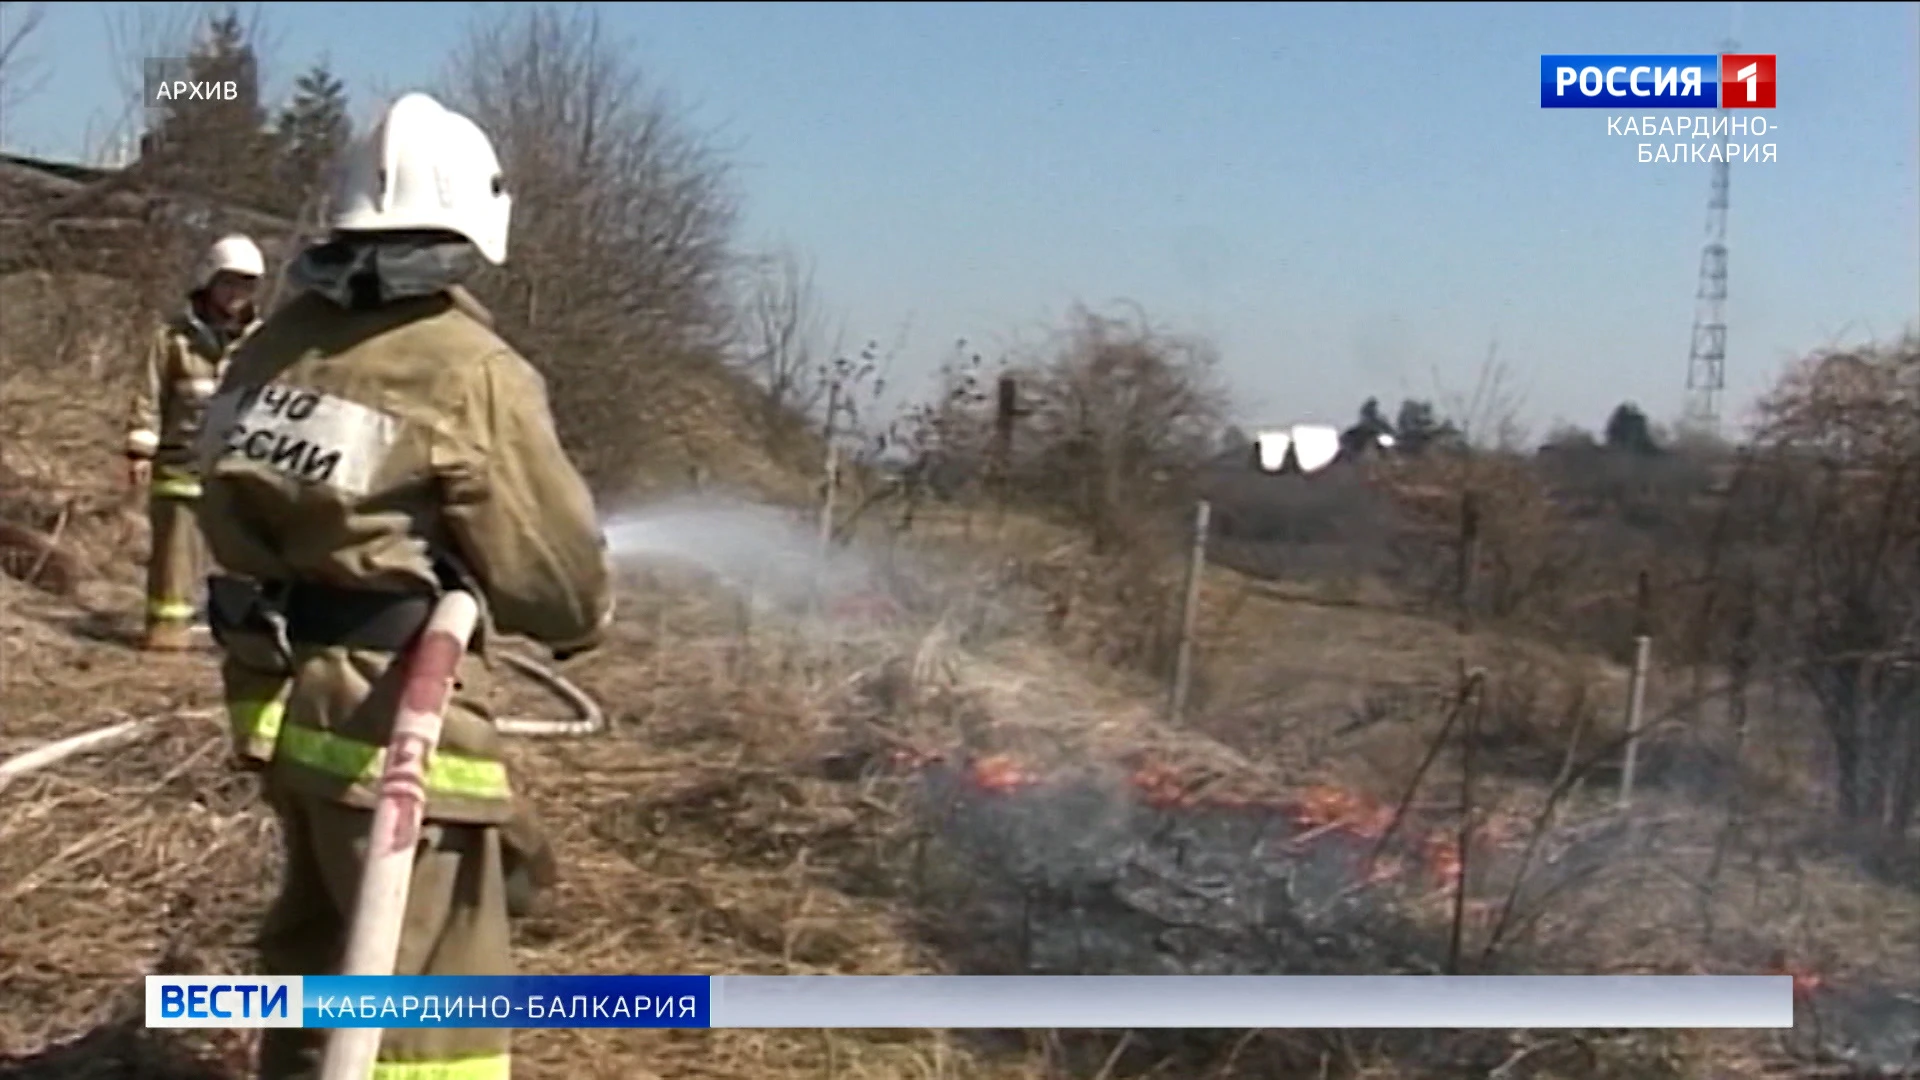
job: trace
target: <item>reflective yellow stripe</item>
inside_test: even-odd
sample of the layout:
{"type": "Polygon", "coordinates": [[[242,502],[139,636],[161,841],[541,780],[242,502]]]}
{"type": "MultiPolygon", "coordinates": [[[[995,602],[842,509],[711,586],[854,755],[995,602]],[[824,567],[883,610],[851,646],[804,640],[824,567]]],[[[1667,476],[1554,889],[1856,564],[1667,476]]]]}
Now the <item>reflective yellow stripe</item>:
{"type": "MultiPolygon", "coordinates": [[[[355,783],[376,784],[384,769],[385,748],[296,724],[286,725],[280,733],[277,754],[323,773],[355,783]]],[[[507,772],[504,763],[467,757],[437,749],[428,759],[424,777],[427,793],[474,799],[508,800],[510,794],[507,772]]]]}
{"type": "Polygon", "coordinates": [[[255,740],[271,745],[278,737],[285,714],[285,702],[278,700],[258,701],[234,700],[228,703],[230,726],[234,738],[243,743],[255,740]]]}
{"type": "Polygon", "coordinates": [[[409,1062],[380,1061],[374,1064],[369,1080],[510,1080],[510,1055],[501,1054],[453,1060],[429,1060],[409,1062]]]}
{"type": "Polygon", "coordinates": [[[156,496],[184,500],[192,500],[200,498],[202,494],[202,488],[198,479],[190,477],[164,476],[156,478],[152,491],[156,496]]]}
{"type": "Polygon", "coordinates": [[[169,600],[150,600],[147,606],[147,611],[150,618],[158,621],[183,622],[192,620],[196,613],[196,606],[189,602],[169,600]]]}

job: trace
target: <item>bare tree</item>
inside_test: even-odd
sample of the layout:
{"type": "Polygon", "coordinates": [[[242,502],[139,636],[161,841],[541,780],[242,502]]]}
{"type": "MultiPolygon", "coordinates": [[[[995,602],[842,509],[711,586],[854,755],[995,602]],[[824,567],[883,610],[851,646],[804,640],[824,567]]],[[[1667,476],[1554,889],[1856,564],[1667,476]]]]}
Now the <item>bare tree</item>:
{"type": "Polygon", "coordinates": [[[719,363],[733,327],[731,243],[737,207],[726,170],[710,143],[690,131],[669,99],[647,87],[624,44],[607,37],[595,12],[539,6],[507,9],[476,24],[450,64],[444,95],[494,136],[516,199],[510,265],[477,283],[505,330],[548,375],[562,435],[592,478],[603,486],[624,483],[647,445],[645,400],[677,364],[719,363]]]}
{"type": "Polygon", "coordinates": [[[830,382],[827,358],[839,356],[842,342],[828,334],[825,312],[821,309],[812,269],[792,250],[782,250],[760,260],[753,266],[748,293],[741,314],[741,336],[736,347],[737,365],[763,389],[769,427],[777,426],[791,417],[812,417],[821,407],[830,382]]]}
{"type": "Polygon", "coordinates": [[[45,75],[39,71],[39,58],[27,51],[26,45],[39,27],[45,15],[43,4],[35,3],[21,3],[16,0],[0,0],[0,115],[17,107],[44,87],[45,75]]]}
{"type": "Polygon", "coordinates": [[[145,93],[151,59],[184,57],[189,53],[204,16],[199,4],[183,3],[144,5],[115,12],[105,27],[117,88],[117,114],[111,119],[94,154],[104,165],[137,165],[139,143],[148,128],[149,110],[145,93]]]}
{"type": "Polygon", "coordinates": [[[1489,450],[1519,451],[1529,440],[1529,433],[1520,416],[1526,402],[1524,393],[1513,384],[1510,369],[1498,356],[1498,342],[1492,342],[1478,371],[1472,392],[1464,395],[1443,392],[1441,396],[1449,419],[1458,429],[1462,440],[1471,447],[1489,450]]]}

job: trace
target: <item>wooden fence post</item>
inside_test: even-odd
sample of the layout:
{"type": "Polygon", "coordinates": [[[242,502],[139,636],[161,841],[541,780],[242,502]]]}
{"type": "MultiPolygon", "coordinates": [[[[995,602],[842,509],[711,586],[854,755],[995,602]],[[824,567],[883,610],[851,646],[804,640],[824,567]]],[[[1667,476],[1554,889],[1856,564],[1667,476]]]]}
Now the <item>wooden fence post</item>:
{"type": "Polygon", "coordinates": [[[1457,626],[1461,633],[1471,632],[1473,625],[1474,589],[1479,557],[1480,519],[1480,506],[1477,493],[1470,490],[1462,495],[1456,581],[1456,598],[1457,626]]]}
{"type": "Polygon", "coordinates": [[[807,611],[808,617],[819,617],[824,611],[827,566],[831,555],[840,467],[836,430],[837,415],[841,407],[841,386],[837,376],[829,385],[825,420],[822,433],[825,447],[822,500],[818,511],[816,557],[809,576],[807,611]]]}
{"type": "Polygon", "coordinates": [[[1619,803],[1622,810],[1630,806],[1636,771],[1639,739],[1644,716],[1645,694],[1650,656],[1650,612],[1651,598],[1649,577],[1645,571],[1640,571],[1637,582],[1634,627],[1634,650],[1630,679],[1626,718],[1627,731],[1622,768],[1619,803]]]}
{"type": "Polygon", "coordinates": [[[1178,723],[1182,719],[1190,686],[1193,642],[1205,565],[1210,516],[1210,502],[1201,499],[1196,506],[1191,553],[1187,573],[1175,665],[1169,696],[1168,717],[1170,722],[1178,723]]]}

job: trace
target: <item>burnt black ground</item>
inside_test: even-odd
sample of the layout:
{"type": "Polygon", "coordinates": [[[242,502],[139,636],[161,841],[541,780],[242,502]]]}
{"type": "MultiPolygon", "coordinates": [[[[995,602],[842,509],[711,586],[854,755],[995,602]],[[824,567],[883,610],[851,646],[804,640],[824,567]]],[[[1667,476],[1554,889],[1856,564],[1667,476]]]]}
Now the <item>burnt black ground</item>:
{"type": "MultiPolygon", "coordinates": [[[[928,770],[920,801],[927,828],[919,868],[925,936],[959,970],[973,973],[1092,974],[1299,974],[1434,973],[1446,970],[1449,946],[1444,919],[1416,921],[1405,912],[1415,889],[1433,889],[1404,843],[1387,850],[1410,861],[1411,870],[1395,881],[1366,885],[1364,872],[1373,841],[1335,831],[1298,846],[1303,829],[1278,808],[1185,806],[1168,810],[1147,805],[1122,786],[1075,780],[1003,792],[982,792],[955,769],[928,770]]],[[[1799,1060],[1845,1066],[1853,1076],[1920,1076],[1920,995],[1886,986],[1814,990],[1783,1049],[1799,1060]]],[[[1372,1042],[1398,1056],[1484,1069],[1498,1064],[1497,1050],[1460,1034],[1394,1035],[1372,1042]]],[[[1579,970],[1520,952],[1505,952],[1487,965],[1468,955],[1460,970],[1491,974],[1579,970]]],[[[1219,1032],[1141,1039],[1144,1048],[1177,1055],[1191,1050],[1196,1036],[1222,1049],[1237,1033],[1219,1032]]],[[[1580,875],[1584,859],[1573,856],[1540,875],[1545,885],[1580,875]]]]}

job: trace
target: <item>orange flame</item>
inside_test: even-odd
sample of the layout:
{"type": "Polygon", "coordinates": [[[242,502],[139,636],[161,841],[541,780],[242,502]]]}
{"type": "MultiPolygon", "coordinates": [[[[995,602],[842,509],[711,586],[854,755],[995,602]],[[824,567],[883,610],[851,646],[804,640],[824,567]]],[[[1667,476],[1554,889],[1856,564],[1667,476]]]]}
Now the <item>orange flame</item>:
{"type": "Polygon", "coordinates": [[[1040,779],[1007,755],[995,755],[975,760],[969,770],[969,780],[977,787],[985,791],[997,793],[1007,793],[1038,784],[1040,779]]]}
{"type": "MultiPolygon", "coordinates": [[[[1379,841],[1393,829],[1397,810],[1359,792],[1329,785],[1309,786],[1287,800],[1239,795],[1194,796],[1191,782],[1173,767],[1138,759],[1126,783],[1148,805],[1157,809],[1266,809],[1285,814],[1302,832],[1291,843],[1298,848],[1333,833],[1368,841],[1379,841]]],[[[1037,772],[1005,753],[973,759],[963,770],[963,780],[978,791],[1002,796],[1039,785],[1044,780],[1037,772]]],[[[1451,892],[1458,888],[1464,868],[1457,835],[1448,830],[1435,829],[1415,837],[1416,860],[1426,872],[1435,889],[1451,892]]],[[[1408,858],[1384,853],[1365,870],[1364,884],[1377,885],[1405,877],[1410,868],[1408,858]]],[[[946,755],[900,748],[891,754],[894,766],[915,771],[946,763],[946,755]]],[[[1475,828],[1473,836],[1495,842],[1510,834],[1512,822],[1490,821],[1475,828]]]]}
{"type": "Polygon", "coordinates": [[[1457,837],[1435,833],[1428,836],[1422,841],[1421,848],[1430,873],[1438,886],[1451,890],[1459,885],[1464,867],[1464,863],[1457,837]]]}
{"type": "Polygon", "coordinates": [[[1190,799],[1182,778],[1174,770],[1148,762],[1139,767],[1129,778],[1129,783],[1149,806],[1159,809],[1175,808],[1185,805],[1190,799]]]}
{"type": "Polygon", "coordinates": [[[1295,823],[1303,827],[1333,826],[1342,828],[1363,838],[1376,840],[1385,835],[1392,825],[1394,810],[1355,792],[1324,785],[1308,788],[1285,807],[1295,823]]]}
{"type": "MultiPolygon", "coordinates": [[[[1396,810],[1362,793],[1328,785],[1309,786],[1290,799],[1227,795],[1196,796],[1189,779],[1170,766],[1140,760],[1126,781],[1146,804],[1157,809],[1265,809],[1285,814],[1301,831],[1289,842],[1298,849],[1325,835],[1337,833],[1364,840],[1378,841],[1394,828],[1396,810]]],[[[1426,872],[1433,886],[1429,900],[1451,902],[1465,869],[1456,830],[1436,828],[1418,834],[1412,857],[1384,852],[1364,870],[1360,885],[1375,886],[1405,879],[1415,862],[1426,872]]],[[[1007,753],[972,759],[961,772],[966,783],[983,792],[1002,796],[1042,784],[1042,776],[1007,753]]],[[[1805,999],[1829,984],[1827,979],[1811,969],[1790,963],[1784,953],[1776,953],[1767,967],[1767,973],[1791,976],[1796,999],[1805,999]]],[[[1525,829],[1520,819],[1495,817],[1475,824],[1470,834],[1476,847],[1503,844],[1518,838],[1525,829]]],[[[904,771],[919,771],[948,763],[949,755],[902,747],[888,755],[893,766],[904,771]]],[[[1491,900],[1467,899],[1465,915],[1476,923],[1491,922],[1501,906],[1491,900]]]]}
{"type": "Polygon", "coordinates": [[[1828,983],[1825,978],[1810,968],[1791,962],[1784,952],[1776,952],[1768,966],[1768,974],[1791,976],[1794,996],[1803,1000],[1811,997],[1815,991],[1822,989],[1828,983]]]}

